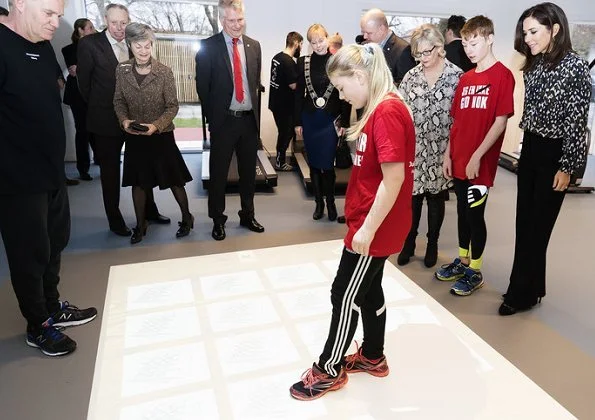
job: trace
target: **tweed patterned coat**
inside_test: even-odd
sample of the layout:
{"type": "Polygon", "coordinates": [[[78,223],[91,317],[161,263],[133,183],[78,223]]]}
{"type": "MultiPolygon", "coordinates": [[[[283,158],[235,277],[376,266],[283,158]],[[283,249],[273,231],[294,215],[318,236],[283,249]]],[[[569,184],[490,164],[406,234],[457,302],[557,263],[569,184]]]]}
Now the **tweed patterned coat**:
{"type": "Polygon", "coordinates": [[[134,59],[120,63],[116,69],[116,85],[114,97],[114,108],[120,124],[125,120],[132,120],[142,123],[155,125],[160,133],[174,130],[173,120],[177,114],[179,108],[174,77],[171,69],[163,64],[152,58],[151,71],[139,85],[133,71],[134,59]]]}

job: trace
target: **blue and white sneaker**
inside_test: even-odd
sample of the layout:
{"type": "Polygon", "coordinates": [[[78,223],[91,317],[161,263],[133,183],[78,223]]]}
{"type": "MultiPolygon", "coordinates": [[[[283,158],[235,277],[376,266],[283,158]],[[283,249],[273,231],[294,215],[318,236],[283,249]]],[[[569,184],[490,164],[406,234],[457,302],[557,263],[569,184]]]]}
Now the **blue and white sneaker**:
{"type": "Polygon", "coordinates": [[[452,263],[443,265],[436,271],[435,276],[438,280],[445,281],[456,281],[464,276],[465,271],[468,267],[461,262],[460,258],[456,258],[452,263]]]}
{"type": "Polygon", "coordinates": [[[474,270],[470,268],[465,268],[464,276],[457,280],[455,284],[451,287],[450,292],[455,295],[462,296],[467,296],[471,294],[476,290],[484,286],[484,282],[483,277],[481,272],[474,270]]]}

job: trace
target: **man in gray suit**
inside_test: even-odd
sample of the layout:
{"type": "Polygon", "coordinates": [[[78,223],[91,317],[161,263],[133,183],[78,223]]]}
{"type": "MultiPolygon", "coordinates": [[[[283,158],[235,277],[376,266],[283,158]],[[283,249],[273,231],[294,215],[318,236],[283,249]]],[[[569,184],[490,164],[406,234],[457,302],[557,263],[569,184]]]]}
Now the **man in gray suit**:
{"type": "Polygon", "coordinates": [[[258,91],[260,87],[261,61],[261,50],[259,42],[243,34],[245,25],[243,0],[220,0],[218,5],[220,21],[223,27],[223,31],[203,41],[200,49],[196,56],[196,80],[197,90],[209,127],[211,145],[209,166],[210,176],[210,183],[208,191],[208,207],[209,217],[213,219],[212,237],[216,240],[223,240],[226,236],[224,225],[228,217],[224,214],[225,206],[225,190],[229,166],[234,150],[237,156],[239,179],[239,189],[241,201],[240,225],[254,232],[264,232],[264,227],[255,220],[254,211],[255,172],[258,143],[258,127],[260,120],[258,101],[258,91]]]}

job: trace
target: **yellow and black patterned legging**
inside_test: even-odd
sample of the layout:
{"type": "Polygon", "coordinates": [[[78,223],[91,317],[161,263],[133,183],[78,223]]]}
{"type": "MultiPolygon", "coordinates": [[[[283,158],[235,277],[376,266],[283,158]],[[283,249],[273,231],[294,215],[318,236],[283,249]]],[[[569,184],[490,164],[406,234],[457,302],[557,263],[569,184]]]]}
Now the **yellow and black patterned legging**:
{"type": "Polygon", "coordinates": [[[484,250],[487,238],[487,230],[484,216],[489,190],[488,186],[480,185],[474,185],[468,180],[461,180],[455,179],[454,183],[457,200],[458,230],[459,248],[459,256],[463,258],[470,258],[470,268],[477,271],[481,270],[484,250]]]}

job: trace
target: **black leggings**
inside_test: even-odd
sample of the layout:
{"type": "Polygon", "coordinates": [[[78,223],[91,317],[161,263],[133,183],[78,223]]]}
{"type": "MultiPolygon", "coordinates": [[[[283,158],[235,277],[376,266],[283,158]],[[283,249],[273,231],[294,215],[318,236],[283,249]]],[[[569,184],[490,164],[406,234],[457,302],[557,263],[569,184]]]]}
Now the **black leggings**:
{"type": "Polygon", "coordinates": [[[291,141],[294,137],[294,118],[292,113],[278,112],[273,112],[274,120],[278,130],[278,134],[276,146],[277,155],[276,158],[276,164],[281,167],[286,161],[286,153],[291,141]]]}
{"type": "Polygon", "coordinates": [[[481,185],[474,185],[468,180],[464,180],[454,179],[454,185],[457,198],[458,231],[459,247],[459,255],[462,257],[470,257],[471,261],[470,268],[480,271],[482,263],[483,255],[487,239],[487,230],[484,215],[489,191],[488,187],[481,185]]]}

